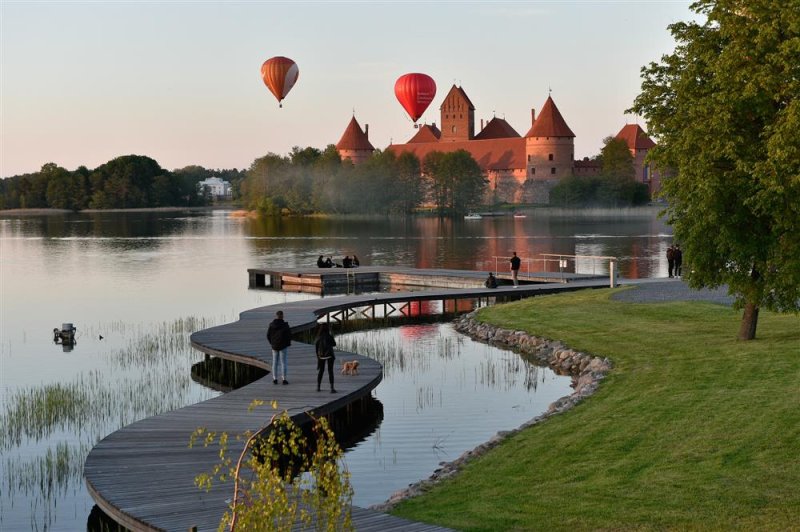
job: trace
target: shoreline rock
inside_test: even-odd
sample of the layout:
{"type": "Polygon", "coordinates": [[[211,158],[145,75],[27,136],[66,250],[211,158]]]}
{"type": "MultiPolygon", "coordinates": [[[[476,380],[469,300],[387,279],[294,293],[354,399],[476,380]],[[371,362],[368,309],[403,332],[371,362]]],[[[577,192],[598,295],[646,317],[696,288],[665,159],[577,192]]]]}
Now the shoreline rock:
{"type": "Polygon", "coordinates": [[[547,411],[521,425],[517,429],[499,432],[488,441],[464,453],[453,461],[441,463],[431,476],[394,493],[385,502],[370,506],[371,509],[387,512],[403,500],[422,494],[439,482],[457,474],[466,463],[483,455],[509,437],[525,429],[572,408],[584,399],[593,394],[612,367],[611,361],[607,358],[597,357],[570,349],[559,341],[529,335],[523,331],[514,331],[475,321],[476,310],[457,319],[454,324],[456,330],[476,340],[521,352],[548,366],[557,373],[563,375],[571,375],[573,391],[570,395],[562,397],[549,405],[547,411]]]}

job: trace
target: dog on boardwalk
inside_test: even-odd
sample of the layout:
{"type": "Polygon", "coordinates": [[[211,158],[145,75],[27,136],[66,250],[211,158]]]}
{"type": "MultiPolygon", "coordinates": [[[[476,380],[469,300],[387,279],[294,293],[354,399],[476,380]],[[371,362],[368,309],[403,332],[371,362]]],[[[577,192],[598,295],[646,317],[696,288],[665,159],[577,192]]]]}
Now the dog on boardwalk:
{"type": "Polygon", "coordinates": [[[346,375],[358,375],[358,371],[359,363],[356,359],[351,361],[343,361],[342,365],[341,374],[346,375]]]}

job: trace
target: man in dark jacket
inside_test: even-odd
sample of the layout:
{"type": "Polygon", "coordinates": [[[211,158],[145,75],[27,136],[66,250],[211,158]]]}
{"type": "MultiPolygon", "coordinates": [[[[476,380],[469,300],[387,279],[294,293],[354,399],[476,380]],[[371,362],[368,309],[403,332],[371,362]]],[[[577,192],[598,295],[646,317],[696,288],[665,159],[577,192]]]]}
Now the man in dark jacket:
{"type": "Polygon", "coordinates": [[[516,252],[513,252],[513,255],[510,260],[512,279],[514,287],[518,287],[518,275],[521,264],[521,259],[517,256],[516,252]]]}
{"type": "Polygon", "coordinates": [[[282,383],[285,385],[289,384],[287,378],[288,374],[287,361],[287,349],[291,343],[291,331],[287,322],[283,320],[283,311],[276,311],[276,317],[270,324],[267,333],[267,339],[272,349],[272,371],[274,384],[278,384],[278,370],[282,367],[282,383]]]}

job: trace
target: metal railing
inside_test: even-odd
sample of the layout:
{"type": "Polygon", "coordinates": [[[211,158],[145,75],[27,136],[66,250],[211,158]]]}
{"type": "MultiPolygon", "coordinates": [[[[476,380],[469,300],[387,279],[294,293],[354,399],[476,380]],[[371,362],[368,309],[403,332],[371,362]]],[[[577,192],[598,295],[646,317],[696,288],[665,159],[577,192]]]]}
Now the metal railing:
{"type": "MultiPolygon", "coordinates": [[[[548,272],[548,263],[557,263],[558,273],[563,276],[572,261],[574,273],[590,273],[593,275],[598,275],[597,268],[598,263],[608,262],[609,286],[613,288],[617,286],[618,269],[618,257],[608,256],[576,255],[544,253],[539,255],[540,258],[521,258],[521,266],[520,270],[528,275],[532,272],[531,264],[541,264],[541,269],[537,271],[548,272]],[[584,263],[586,261],[591,261],[591,272],[579,272],[579,264],[584,263]]],[[[502,269],[506,272],[510,267],[508,264],[511,258],[510,256],[493,256],[494,262],[494,273],[500,273],[499,264],[508,265],[502,269]]]]}

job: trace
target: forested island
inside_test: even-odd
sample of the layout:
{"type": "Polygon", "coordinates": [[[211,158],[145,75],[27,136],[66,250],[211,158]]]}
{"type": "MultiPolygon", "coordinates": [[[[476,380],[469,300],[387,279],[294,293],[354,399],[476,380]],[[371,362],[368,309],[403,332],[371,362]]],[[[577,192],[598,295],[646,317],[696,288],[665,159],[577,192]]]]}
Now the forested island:
{"type": "MultiPolygon", "coordinates": [[[[114,209],[203,206],[212,203],[213,197],[198,184],[209,177],[218,177],[231,183],[232,199],[246,208],[264,215],[325,213],[330,214],[411,214],[425,208],[440,215],[459,215],[483,206],[498,207],[491,199],[488,183],[478,163],[464,150],[447,153],[431,152],[421,161],[410,152],[397,156],[391,151],[376,151],[369,159],[358,165],[342,159],[333,144],[324,149],[296,147],[286,156],[270,153],[254,160],[248,170],[226,169],[209,170],[199,166],[189,166],[171,171],[164,169],[152,158],[140,155],[129,155],[118,157],[92,170],[83,166],[71,171],[52,163],[45,164],[39,172],[0,179],[0,209],[114,209]]],[[[635,182],[632,157],[624,143],[609,137],[597,158],[603,170],[599,176],[565,178],[551,192],[551,205],[576,207],[587,206],[625,207],[645,204],[650,200],[646,185],[635,182]]]]}

